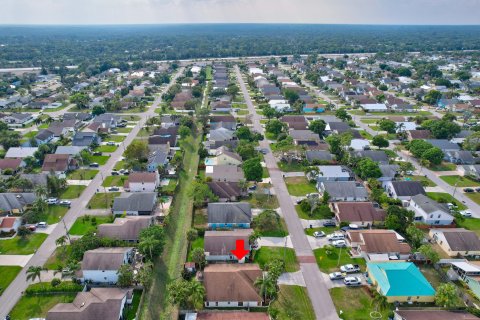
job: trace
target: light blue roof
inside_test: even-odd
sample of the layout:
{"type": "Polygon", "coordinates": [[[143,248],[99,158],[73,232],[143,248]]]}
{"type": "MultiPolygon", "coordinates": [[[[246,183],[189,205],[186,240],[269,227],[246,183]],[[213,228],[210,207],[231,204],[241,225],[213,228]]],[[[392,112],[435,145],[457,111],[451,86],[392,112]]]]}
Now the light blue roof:
{"type": "Polygon", "coordinates": [[[383,295],[388,296],[432,296],[436,294],[434,289],[416,266],[410,262],[388,262],[386,263],[367,263],[367,268],[371,276],[376,279],[383,295]]]}

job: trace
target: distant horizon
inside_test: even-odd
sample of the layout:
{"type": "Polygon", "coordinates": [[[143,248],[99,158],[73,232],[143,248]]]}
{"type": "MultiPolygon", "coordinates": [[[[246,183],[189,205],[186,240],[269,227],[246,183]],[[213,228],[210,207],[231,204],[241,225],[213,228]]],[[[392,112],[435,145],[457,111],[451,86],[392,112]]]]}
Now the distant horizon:
{"type": "Polygon", "coordinates": [[[198,25],[288,25],[323,26],[321,25],[330,26],[410,26],[414,27],[416,26],[420,27],[427,26],[450,27],[457,27],[480,26],[480,23],[470,24],[394,24],[372,23],[314,23],[292,22],[166,22],[162,23],[115,23],[103,24],[99,23],[87,24],[47,23],[25,23],[19,24],[9,23],[5,24],[0,22],[0,27],[7,26],[12,27],[35,26],[50,26],[54,27],[59,26],[85,27],[108,26],[165,26],[198,25]]]}

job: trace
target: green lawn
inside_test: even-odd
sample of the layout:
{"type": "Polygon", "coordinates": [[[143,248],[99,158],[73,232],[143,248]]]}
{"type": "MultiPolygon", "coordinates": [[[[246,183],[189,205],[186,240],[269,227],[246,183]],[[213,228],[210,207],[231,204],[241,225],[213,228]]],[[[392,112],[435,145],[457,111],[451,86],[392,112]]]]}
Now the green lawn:
{"type": "Polygon", "coordinates": [[[53,224],[58,223],[63,216],[67,213],[68,209],[68,207],[61,206],[57,205],[49,205],[47,211],[39,215],[39,217],[40,221],[44,221],[48,223],[49,224],[53,224]]]}
{"type": "Polygon", "coordinates": [[[107,187],[116,186],[123,187],[126,180],[128,180],[128,176],[122,175],[118,175],[114,176],[107,176],[104,181],[103,180],[102,186],[107,187]]]}
{"type": "Polygon", "coordinates": [[[196,228],[206,228],[208,222],[208,218],[207,214],[206,209],[196,209],[194,213],[193,222],[193,227],[196,228]]]}
{"type": "Polygon", "coordinates": [[[321,206],[319,207],[315,210],[314,211],[312,216],[310,216],[310,212],[304,212],[300,206],[301,205],[296,205],[295,208],[298,215],[301,219],[309,220],[330,219],[333,217],[333,214],[328,206],[321,206]]]}
{"type": "Polygon", "coordinates": [[[249,202],[251,204],[252,208],[269,209],[275,209],[279,207],[278,198],[274,195],[269,196],[265,194],[255,193],[254,193],[245,201],[249,202]]]}
{"type": "Polygon", "coordinates": [[[192,261],[192,258],[191,253],[194,249],[199,248],[203,249],[204,247],[204,237],[198,237],[196,240],[190,243],[189,250],[188,254],[187,261],[192,261]]]}
{"type": "Polygon", "coordinates": [[[268,178],[270,177],[268,169],[266,167],[262,167],[262,177],[263,179],[268,178]]]}
{"type": "Polygon", "coordinates": [[[100,224],[109,223],[113,222],[113,216],[89,216],[88,217],[84,216],[77,218],[69,231],[70,235],[83,235],[91,231],[95,231],[100,224]]]}
{"type": "Polygon", "coordinates": [[[462,221],[456,221],[458,227],[464,228],[475,232],[479,237],[480,235],[480,219],[474,218],[467,218],[462,221]]]}
{"type": "Polygon", "coordinates": [[[307,178],[303,176],[301,177],[287,177],[286,176],[285,181],[289,194],[295,196],[304,196],[310,193],[314,193],[318,191],[317,190],[314,183],[310,183],[307,179],[307,178]]]}
{"type": "Polygon", "coordinates": [[[436,165],[429,167],[430,170],[435,171],[455,171],[457,166],[455,164],[451,163],[449,163],[443,162],[442,164],[438,165],[436,165]]]}
{"type": "Polygon", "coordinates": [[[210,80],[214,79],[213,78],[212,73],[212,67],[210,66],[206,66],[205,72],[206,76],[205,77],[207,81],[210,80]]]}
{"type": "Polygon", "coordinates": [[[275,259],[283,261],[285,258],[285,268],[286,272],[294,272],[299,270],[299,264],[298,264],[294,250],[290,248],[278,247],[261,247],[260,249],[255,251],[254,258],[254,262],[259,264],[262,269],[266,264],[275,259]]]}
{"type": "MultiPolygon", "coordinates": [[[[375,310],[375,306],[372,306],[372,298],[367,292],[364,287],[358,287],[352,288],[344,287],[330,288],[330,294],[338,313],[342,312],[341,319],[348,320],[371,320],[370,313],[375,310]]],[[[385,320],[388,319],[389,310],[382,310],[381,312],[382,318],[379,319],[385,320]]]]}
{"type": "Polygon", "coordinates": [[[94,162],[99,163],[97,164],[102,165],[106,164],[110,157],[108,156],[91,156],[91,161],[94,162]]]}
{"type": "Polygon", "coordinates": [[[114,169],[117,170],[124,169],[126,164],[124,161],[119,161],[115,164],[114,169]]]}
{"type": "Polygon", "coordinates": [[[0,266],[0,275],[1,273],[0,282],[0,297],[3,293],[3,292],[15,278],[17,275],[22,269],[20,266],[0,266]]]}
{"type": "Polygon", "coordinates": [[[36,136],[38,132],[39,131],[31,131],[23,135],[23,137],[29,140],[30,139],[36,136]]]}
{"type": "Polygon", "coordinates": [[[460,211],[461,210],[465,210],[466,206],[452,197],[453,196],[447,193],[431,192],[427,192],[427,196],[436,201],[442,203],[453,203],[457,205],[460,211]]]}
{"type": "Polygon", "coordinates": [[[96,193],[90,200],[87,206],[90,209],[105,209],[110,208],[113,203],[113,199],[121,194],[119,193],[121,192],[110,192],[106,193],[96,193]]]}
{"type": "Polygon", "coordinates": [[[366,124],[370,124],[377,123],[377,121],[381,120],[378,118],[364,118],[360,120],[362,121],[361,122],[366,124]]]}
{"type": "Polygon", "coordinates": [[[71,245],[67,245],[63,247],[56,247],[55,250],[45,263],[43,267],[44,267],[49,270],[57,270],[59,266],[64,266],[71,252],[71,245]]]}
{"type": "Polygon", "coordinates": [[[426,177],[424,176],[409,176],[404,179],[407,180],[420,181],[424,187],[433,187],[437,186],[435,183],[426,177]]]}
{"type": "Polygon", "coordinates": [[[117,150],[118,147],[115,145],[116,146],[106,145],[101,145],[94,149],[95,152],[100,152],[111,153],[117,150]]]}
{"type": "Polygon", "coordinates": [[[130,133],[133,129],[134,128],[125,127],[123,128],[116,128],[117,132],[120,133],[130,133]]]}
{"type": "Polygon", "coordinates": [[[168,185],[164,186],[161,187],[162,191],[166,193],[173,193],[175,191],[178,181],[177,179],[170,179],[168,185]]]}
{"type": "Polygon", "coordinates": [[[81,185],[70,185],[61,193],[60,198],[63,199],[74,199],[79,197],[86,187],[87,186],[81,185]]]}
{"type": "Polygon", "coordinates": [[[280,218],[280,222],[279,223],[274,230],[262,231],[258,230],[258,228],[253,228],[263,237],[284,237],[288,235],[288,230],[285,222],[283,218],[280,218]]]}
{"type": "Polygon", "coordinates": [[[456,175],[451,175],[453,176],[447,175],[449,176],[440,176],[440,178],[450,185],[454,187],[456,183],[458,187],[476,187],[480,186],[480,183],[468,177],[464,177],[456,175]]]}
{"type": "Polygon", "coordinates": [[[466,196],[470,198],[472,200],[478,204],[480,204],[480,193],[466,193],[466,196]]]}
{"type": "Polygon", "coordinates": [[[20,320],[27,320],[33,318],[45,318],[48,311],[54,306],[59,303],[69,303],[73,301],[76,296],[76,293],[65,293],[63,294],[56,294],[34,295],[28,296],[24,294],[15,306],[10,313],[11,319],[20,320]]]}
{"type": "Polygon", "coordinates": [[[100,170],[82,169],[78,169],[80,170],[76,170],[67,174],[67,179],[72,180],[90,180],[94,178],[99,171],[100,170]]]}
{"type": "Polygon", "coordinates": [[[271,304],[270,309],[278,310],[277,320],[289,320],[294,319],[311,320],[315,320],[315,314],[306,288],[300,286],[280,285],[280,289],[278,294],[278,298],[271,304]]]}
{"type": "Polygon", "coordinates": [[[302,172],[304,171],[306,167],[302,164],[294,162],[294,163],[289,164],[285,162],[281,161],[282,162],[278,162],[277,164],[280,170],[284,172],[302,172]]]}
{"type": "Polygon", "coordinates": [[[14,237],[13,239],[1,240],[0,243],[0,253],[7,255],[24,255],[33,254],[35,250],[39,248],[48,235],[41,233],[35,233],[28,236],[24,239],[18,236],[14,237]]]}
{"type": "Polygon", "coordinates": [[[364,130],[359,130],[360,135],[365,139],[370,140],[374,139],[373,138],[373,136],[371,134],[364,130]]]}
{"type": "Polygon", "coordinates": [[[119,142],[119,143],[125,140],[126,136],[122,135],[112,135],[110,136],[105,140],[117,142],[119,142]]]}
{"type": "Polygon", "coordinates": [[[334,271],[338,271],[341,265],[350,264],[358,264],[362,266],[363,272],[365,268],[365,260],[362,258],[351,258],[349,254],[349,248],[342,248],[341,250],[338,248],[333,248],[329,256],[328,254],[327,256],[325,248],[320,248],[313,251],[319,267],[322,272],[329,273],[334,271]],[[340,254],[340,259],[338,258],[340,254]]]}
{"type": "Polygon", "coordinates": [[[318,231],[322,231],[327,235],[339,230],[339,228],[337,227],[320,227],[318,228],[309,228],[305,229],[305,234],[312,236],[313,236],[313,233],[318,231]]]}
{"type": "Polygon", "coordinates": [[[133,293],[134,293],[133,298],[132,304],[127,306],[125,318],[127,320],[133,320],[136,318],[136,314],[139,306],[143,290],[135,289],[133,293]]]}

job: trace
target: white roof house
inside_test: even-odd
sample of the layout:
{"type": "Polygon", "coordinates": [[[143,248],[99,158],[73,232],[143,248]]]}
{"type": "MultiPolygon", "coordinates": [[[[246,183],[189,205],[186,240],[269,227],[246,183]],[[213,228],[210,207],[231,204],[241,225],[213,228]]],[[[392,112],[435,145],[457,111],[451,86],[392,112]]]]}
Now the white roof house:
{"type": "Polygon", "coordinates": [[[396,131],[397,133],[403,131],[416,130],[417,126],[418,125],[414,122],[396,122],[397,127],[396,131]]]}
{"type": "Polygon", "coordinates": [[[35,152],[39,149],[36,147],[12,147],[10,148],[9,148],[5,156],[5,158],[20,158],[22,159],[28,157],[33,157],[35,152]]]}
{"type": "Polygon", "coordinates": [[[370,147],[370,143],[368,140],[360,139],[352,139],[351,141],[350,148],[357,151],[358,150],[365,150],[369,148],[370,147]]]}
{"type": "Polygon", "coordinates": [[[263,70],[259,68],[251,68],[253,67],[249,68],[249,74],[264,74],[263,70]]]}
{"type": "Polygon", "coordinates": [[[381,112],[386,111],[388,110],[387,106],[383,103],[376,103],[374,104],[361,104],[361,108],[366,111],[381,112]]]}

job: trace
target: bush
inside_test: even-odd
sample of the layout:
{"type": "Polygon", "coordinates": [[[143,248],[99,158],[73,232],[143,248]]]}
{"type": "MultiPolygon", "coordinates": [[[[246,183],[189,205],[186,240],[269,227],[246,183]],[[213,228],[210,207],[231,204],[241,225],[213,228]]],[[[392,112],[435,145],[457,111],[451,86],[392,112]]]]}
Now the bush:
{"type": "MultiPolygon", "coordinates": [[[[62,282],[56,286],[54,286],[50,283],[36,283],[31,285],[26,289],[25,293],[28,295],[35,295],[46,294],[61,293],[78,292],[82,291],[83,287],[82,285],[72,282],[62,282]]],[[[52,283],[54,279],[53,278],[52,283]]]]}
{"type": "Polygon", "coordinates": [[[56,287],[61,284],[61,280],[57,278],[53,278],[51,281],[51,283],[50,283],[52,287],[56,287]]]}

